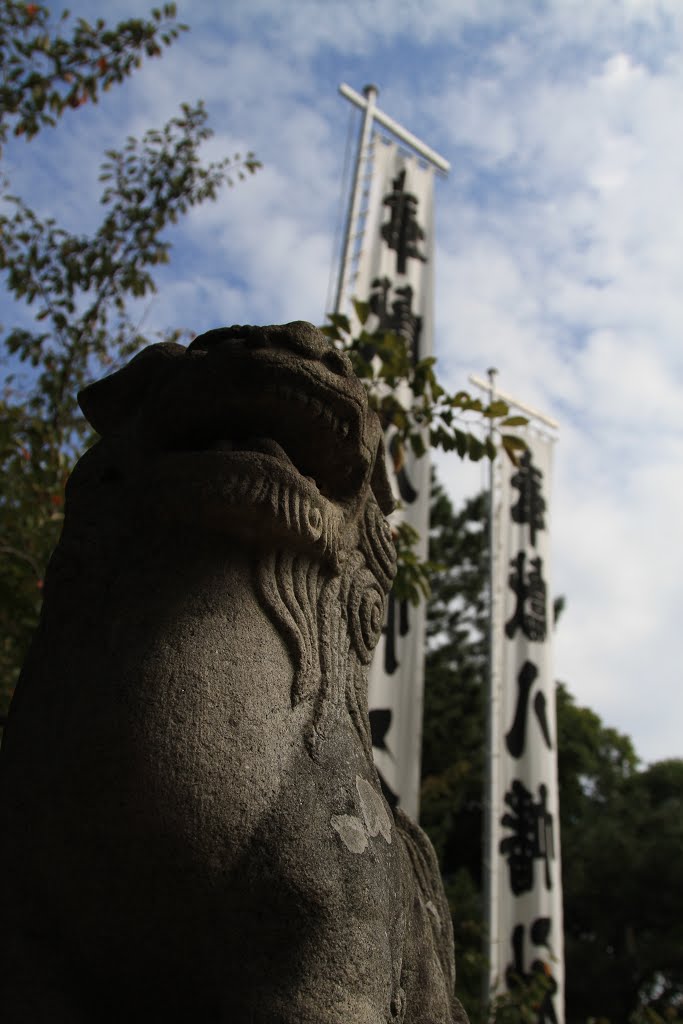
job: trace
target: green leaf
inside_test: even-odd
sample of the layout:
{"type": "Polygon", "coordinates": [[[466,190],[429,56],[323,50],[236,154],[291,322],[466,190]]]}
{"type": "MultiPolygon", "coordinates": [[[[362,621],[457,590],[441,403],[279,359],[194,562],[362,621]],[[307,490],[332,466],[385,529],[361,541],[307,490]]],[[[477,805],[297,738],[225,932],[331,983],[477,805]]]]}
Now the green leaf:
{"type": "Polygon", "coordinates": [[[347,335],[351,333],[351,326],[348,318],[345,314],[333,313],[328,317],[332,324],[347,335]]]}
{"type": "Polygon", "coordinates": [[[418,433],[411,433],[410,438],[409,438],[412,450],[414,454],[417,458],[420,458],[426,454],[426,447],[422,435],[418,433]]]}
{"type": "Polygon", "coordinates": [[[473,435],[468,435],[468,452],[469,458],[473,461],[480,461],[486,453],[486,445],[473,435]]]}
{"type": "Polygon", "coordinates": [[[506,402],[498,399],[490,403],[489,404],[484,411],[484,416],[488,418],[496,418],[507,415],[509,408],[506,402]]]}
{"type": "Polygon", "coordinates": [[[502,442],[505,447],[514,450],[526,450],[528,446],[525,440],[516,435],[504,434],[506,435],[502,435],[502,442]]]}
{"type": "Polygon", "coordinates": [[[504,418],[499,425],[502,427],[515,426],[526,426],[529,422],[526,417],[519,415],[515,415],[504,418]]]}
{"type": "Polygon", "coordinates": [[[370,306],[368,302],[362,301],[357,299],[353,299],[353,304],[356,315],[361,325],[365,325],[370,315],[370,306]]]}
{"type": "Polygon", "coordinates": [[[524,440],[514,435],[502,435],[501,440],[503,448],[511,462],[516,466],[519,465],[518,452],[527,450],[527,445],[524,440]]]}
{"type": "Polygon", "coordinates": [[[468,447],[469,435],[463,431],[455,428],[454,434],[457,453],[462,459],[468,454],[468,447]]]}

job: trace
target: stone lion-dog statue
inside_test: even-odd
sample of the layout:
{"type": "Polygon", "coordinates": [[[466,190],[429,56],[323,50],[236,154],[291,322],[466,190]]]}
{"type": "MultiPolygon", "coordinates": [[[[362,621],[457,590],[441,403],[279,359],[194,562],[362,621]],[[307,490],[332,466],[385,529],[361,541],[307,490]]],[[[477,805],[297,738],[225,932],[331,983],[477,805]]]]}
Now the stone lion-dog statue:
{"type": "Polygon", "coordinates": [[[395,552],[386,516],[393,504],[385,470],[382,431],[347,357],[308,323],[210,330],[186,347],[173,343],[153,344],[120,370],[83,390],[79,404],[100,438],[80,460],[68,481],[64,529],[46,574],[44,611],[12,704],[0,761],[0,1016],[4,1024],[176,1024],[453,1024],[467,1019],[455,997],[452,925],[433,849],[417,825],[385,803],[373,762],[367,704],[367,666],[381,632],[385,599],[395,572],[395,552]]]}

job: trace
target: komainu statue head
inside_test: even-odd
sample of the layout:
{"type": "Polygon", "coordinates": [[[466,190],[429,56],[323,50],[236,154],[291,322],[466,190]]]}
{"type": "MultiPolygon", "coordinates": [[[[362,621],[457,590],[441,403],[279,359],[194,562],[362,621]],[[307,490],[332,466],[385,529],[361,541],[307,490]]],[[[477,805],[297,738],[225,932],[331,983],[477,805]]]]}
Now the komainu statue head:
{"type": "Polygon", "coordinates": [[[373,763],[367,704],[367,667],[382,630],[385,598],[395,573],[395,552],[386,516],[394,505],[385,470],[382,430],[348,359],[309,323],[222,328],[200,336],[189,346],[157,344],[79,395],[81,408],[101,439],[81,458],[68,483],[64,531],[47,571],[44,612],[11,709],[0,762],[1,877],[8,985],[3,1011],[9,1024],[163,1019],[268,1024],[447,1024],[462,1018],[453,990],[452,930],[433,850],[417,826],[385,803],[373,763]]]}
{"type": "Polygon", "coordinates": [[[365,389],[355,376],[349,359],[309,323],[298,322],[282,326],[221,328],[199,336],[188,348],[172,343],[148,347],[120,371],[86,388],[78,397],[84,413],[104,442],[92,452],[99,473],[131,478],[135,472],[143,473],[160,514],[240,535],[247,541],[274,543],[313,554],[336,569],[357,540],[356,529],[369,501],[386,515],[394,506],[385,471],[381,429],[376,416],[368,409],[365,389]]]}

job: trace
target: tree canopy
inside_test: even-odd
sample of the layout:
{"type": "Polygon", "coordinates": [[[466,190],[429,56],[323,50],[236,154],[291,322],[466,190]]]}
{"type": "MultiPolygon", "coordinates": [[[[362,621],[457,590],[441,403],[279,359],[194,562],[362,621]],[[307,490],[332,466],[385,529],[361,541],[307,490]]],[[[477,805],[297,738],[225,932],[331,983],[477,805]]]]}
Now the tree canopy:
{"type": "MultiPolygon", "coordinates": [[[[251,152],[204,165],[200,147],[212,134],[203,104],[184,104],[179,113],[165,125],[106,153],[101,167],[103,219],[91,234],[67,232],[53,217],[41,217],[5,180],[0,211],[0,268],[8,294],[26,309],[19,325],[6,328],[2,341],[6,374],[0,401],[0,469],[5,483],[0,501],[0,720],[4,715],[39,612],[45,566],[61,529],[64,485],[76,456],[92,436],[76,404],[76,393],[88,381],[114,368],[134,352],[156,339],[141,334],[133,312],[135,301],[155,290],[154,269],[169,260],[168,228],[194,206],[216,198],[220,188],[255,172],[260,165],[251,152]]],[[[89,102],[130,76],[144,59],[159,56],[187,27],[177,22],[174,4],[152,10],[149,19],[129,19],[109,28],[100,18],[93,26],[80,18],[73,24],[66,13],[55,23],[45,5],[0,0],[0,57],[4,71],[0,91],[0,147],[11,133],[29,139],[89,102]]]]}
{"type": "Polygon", "coordinates": [[[16,135],[31,139],[44,127],[53,126],[64,112],[98,100],[100,93],[121,82],[140,66],[144,57],[157,57],[188,27],[177,22],[175,3],[152,9],[150,19],[128,19],[111,28],[100,18],[93,26],[80,17],[73,24],[66,10],[55,23],[49,8],[42,4],[3,0],[0,4],[0,62],[3,72],[0,88],[0,143],[4,143],[10,130],[16,135]]]}

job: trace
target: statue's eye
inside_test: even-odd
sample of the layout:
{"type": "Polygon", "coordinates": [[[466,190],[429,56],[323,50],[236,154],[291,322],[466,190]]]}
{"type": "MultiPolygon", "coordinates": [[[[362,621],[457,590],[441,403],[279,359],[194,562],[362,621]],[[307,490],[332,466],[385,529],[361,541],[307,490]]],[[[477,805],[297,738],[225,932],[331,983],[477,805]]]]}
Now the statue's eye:
{"type": "Polygon", "coordinates": [[[346,377],[350,375],[350,365],[347,358],[335,349],[331,348],[322,354],[321,361],[325,367],[335,374],[346,377]]]}

